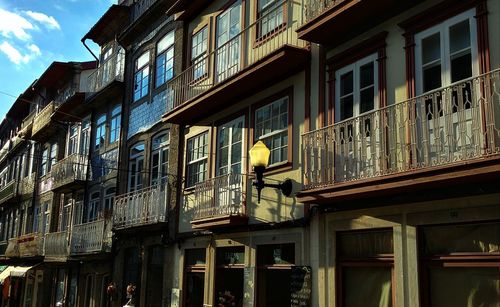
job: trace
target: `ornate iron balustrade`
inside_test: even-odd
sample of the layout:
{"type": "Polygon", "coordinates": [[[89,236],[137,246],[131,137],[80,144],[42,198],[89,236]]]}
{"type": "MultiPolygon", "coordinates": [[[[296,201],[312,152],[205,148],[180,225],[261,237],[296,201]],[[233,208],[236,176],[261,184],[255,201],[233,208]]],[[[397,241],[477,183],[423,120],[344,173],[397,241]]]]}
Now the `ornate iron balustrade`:
{"type": "Polygon", "coordinates": [[[69,254],[69,248],[68,231],[57,232],[49,233],[45,234],[44,247],[44,254],[46,257],[57,258],[66,258],[69,254]]]}
{"type": "Polygon", "coordinates": [[[331,8],[339,5],[345,2],[347,2],[347,0],[306,0],[306,3],[304,5],[304,23],[306,23],[310,21],[320,15],[327,10],[331,8]]]}
{"type": "Polygon", "coordinates": [[[54,113],[56,105],[54,101],[52,101],[46,106],[35,116],[32,129],[32,134],[35,135],[45,127],[50,124],[51,120],[51,115],[54,113]]]}
{"type": "Polygon", "coordinates": [[[103,219],[97,221],[76,225],[73,226],[72,231],[70,247],[70,254],[81,254],[110,251],[111,245],[111,231],[109,225],[110,224],[108,220],[103,219]]]}
{"type": "Polygon", "coordinates": [[[87,175],[89,167],[88,157],[83,155],[77,154],[73,154],[59,161],[52,167],[51,171],[51,175],[53,179],[53,188],[57,188],[70,183],[77,181],[83,181],[87,180],[87,175]]]}
{"type": "Polygon", "coordinates": [[[132,19],[134,22],[151,7],[154,3],[158,1],[159,0],[140,0],[136,2],[135,1],[132,11],[132,19]]]}
{"type": "Polygon", "coordinates": [[[274,52],[287,45],[302,48],[306,46],[306,42],[298,39],[296,31],[300,25],[301,13],[301,4],[295,1],[287,0],[275,5],[265,13],[256,21],[219,47],[198,60],[180,74],[172,79],[167,84],[167,113],[192,99],[206,92],[215,86],[224,82],[270,55],[274,52]]]}
{"type": "Polygon", "coordinates": [[[0,204],[16,196],[17,194],[17,182],[14,178],[14,180],[12,180],[8,183],[2,188],[0,190],[0,204]]]}
{"type": "Polygon", "coordinates": [[[87,83],[89,92],[97,92],[101,90],[106,86],[115,80],[119,81],[123,81],[124,67],[125,54],[124,50],[120,48],[118,52],[113,55],[103,63],[93,72],[89,75],[87,83]]]}
{"type": "Polygon", "coordinates": [[[171,195],[171,188],[168,183],[167,184],[157,185],[117,196],[115,199],[113,210],[113,219],[114,229],[126,228],[165,222],[167,222],[168,212],[168,205],[171,195]]]}
{"type": "Polygon", "coordinates": [[[244,175],[231,173],[201,182],[195,185],[194,197],[195,201],[194,220],[212,218],[216,217],[237,215],[245,217],[246,213],[244,187],[244,175]]]}
{"type": "Polygon", "coordinates": [[[35,179],[36,173],[32,173],[31,176],[26,177],[19,180],[18,187],[18,194],[21,195],[29,195],[34,193],[35,181],[35,179]]]}
{"type": "Polygon", "coordinates": [[[303,135],[302,140],[302,155],[304,170],[305,189],[309,189],[331,185],[340,182],[352,181],[450,164],[455,162],[471,160],[500,153],[500,68],[487,74],[461,81],[452,85],[368,113],[303,135]]]}

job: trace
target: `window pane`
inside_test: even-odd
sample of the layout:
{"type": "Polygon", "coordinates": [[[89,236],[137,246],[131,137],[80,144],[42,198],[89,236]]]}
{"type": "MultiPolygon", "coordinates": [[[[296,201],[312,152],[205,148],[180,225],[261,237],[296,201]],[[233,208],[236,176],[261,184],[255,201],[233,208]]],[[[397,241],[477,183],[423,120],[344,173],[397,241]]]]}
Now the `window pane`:
{"type": "Polygon", "coordinates": [[[425,65],[429,63],[440,59],[440,35],[441,34],[437,33],[435,34],[430,36],[422,40],[422,59],[423,65],[425,65]]]}
{"type": "MultiPolygon", "coordinates": [[[[343,291],[344,307],[387,307],[392,306],[391,272],[391,268],[379,267],[350,267],[342,269],[342,285],[343,291]]],[[[447,305],[451,307],[455,305],[447,305]]]]}
{"type": "Polygon", "coordinates": [[[500,306],[500,269],[498,268],[434,268],[430,269],[430,299],[432,307],[464,306],[469,307],[477,307],[481,306],[488,307],[500,306]]]}
{"type": "Polygon", "coordinates": [[[374,87],[372,86],[361,91],[360,94],[360,113],[364,113],[374,109],[374,87]]]}
{"type": "Polygon", "coordinates": [[[452,82],[457,82],[464,79],[468,78],[472,76],[472,60],[471,56],[470,51],[467,53],[459,56],[453,57],[452,56],[451,62],[451,66],[452,82]]]}
{"type": "Polygon", "coordinates": [[[161,39],[158,43],[157,49],[157,53],[161,53],[163,51],[167,49],[172,45],[174,44],[174,31],[171,31],[161,39]]]}
{"type": "Polygon", "coordinates": [[[424,92],[427,92],[441,87],[442,86],[441,79],[441,65],[439,64],[429,67],[428,67],[423,70],[424,92]]]}
{"type": "Polygon", "coordinates": [[[470,47],[471,43],[470,42],[470,31],[469,20],[464,20],[466,21],[461,22],[450,27],[449,31],[450,39],[450,53],[454,53],[456,52],[470,47]]]}
{"type": "Polygon", "coordinates": [[[340,99],[340,120],[348,119],[349,118],[353,117],[353,95],[349,95],[340,99]]]}
{"type": "Polygon", "coordinates": [[[353,73],[352,71],[345,74],[341,75],[340,84],[340,95],[343,96],[345,95],[353,92],[353,73]]]}
{"type": "Polygon", "coordinates": [[[393,240],[392,231],[388,230],[379,230],[381,231],[359,232],[341,232],[337,233],[337,246],[340,259],[341,258],[351,258],[374,257],[380,255],[393,253],[393,240]]]}
{"type": "Polygon", "coordinates": [[[444,255],[454,253],[465,252],[472,253],[476,252],[481,253],[495,253],[500,252],[500,222],[493,224],[481,224],[434,226],[425,227],[422,232],[423,247],[425,255],[444,255]]]}
{"type": "Polygon", "coordinates": [[[374,66],[373,62],[370,62],[360,67],[360,88],[363,88],[374,84],[374,66]]]}

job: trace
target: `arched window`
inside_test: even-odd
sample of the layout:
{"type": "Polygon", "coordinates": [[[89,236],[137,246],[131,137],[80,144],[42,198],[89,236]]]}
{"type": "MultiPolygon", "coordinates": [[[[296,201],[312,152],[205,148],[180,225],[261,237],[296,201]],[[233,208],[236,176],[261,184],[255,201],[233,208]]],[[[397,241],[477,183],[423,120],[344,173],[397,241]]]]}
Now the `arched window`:
{"type": "Polygon", "coordinates": [[[88,208],[87,213],[87,222],[92,222],[97,220],[100,210],[101,212],[100,199],[100,194],[99,192],[95,192],[91,194],[88,208]]]}
{"type": "Polygon", "coordinates": [[[143,142],[135,144],[130,150],[129,159],[129,173],[128,188],[129,192],[141,189],[143,185],[143,181],[142,177],[144,162],[144,156],[145,146],[143,142]]]}

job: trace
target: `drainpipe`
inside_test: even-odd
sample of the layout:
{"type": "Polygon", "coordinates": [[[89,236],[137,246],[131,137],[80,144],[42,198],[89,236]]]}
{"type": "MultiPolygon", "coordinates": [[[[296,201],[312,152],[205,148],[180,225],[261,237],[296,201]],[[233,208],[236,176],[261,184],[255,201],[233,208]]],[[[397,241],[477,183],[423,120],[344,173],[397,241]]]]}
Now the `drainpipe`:
{"type": "Polygon", "coordinates": [[[96,60],[98,65],[99,65],[99,59],[92,51],[88,46],[86,43],[86,39],[85,37],[81,39],[81,40],[82,43],[85,47],[91,54],[96,60]]]}

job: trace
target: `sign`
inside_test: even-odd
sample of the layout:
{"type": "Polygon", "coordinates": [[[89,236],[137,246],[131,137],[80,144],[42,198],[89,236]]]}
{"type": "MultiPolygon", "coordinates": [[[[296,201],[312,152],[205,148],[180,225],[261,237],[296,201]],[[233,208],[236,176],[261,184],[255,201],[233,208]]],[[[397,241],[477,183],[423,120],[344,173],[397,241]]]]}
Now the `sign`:
{"type": "Polygon", "coordinates": [[[291,298],[290,307],[309,307],[311,304],[311,281],[311,267],[307,266],[293,266],[291,274],[291,283],[290,287],[291,291],[291,298]]]}

